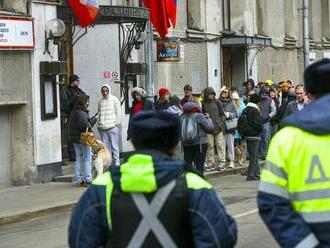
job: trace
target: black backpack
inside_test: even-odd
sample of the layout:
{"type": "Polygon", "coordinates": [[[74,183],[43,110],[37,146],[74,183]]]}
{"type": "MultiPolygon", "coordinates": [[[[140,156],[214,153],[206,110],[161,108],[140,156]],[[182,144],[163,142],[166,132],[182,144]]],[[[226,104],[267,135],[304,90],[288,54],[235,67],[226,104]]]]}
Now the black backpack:
{"type": "Polygon", "coordinates": [[[241,136],[247,136],[250,128],[249,129],[249,124],[248,122],[246,110],[243,110],[243,111],[240,117],[238,118],[237,129],[241,136]]]}

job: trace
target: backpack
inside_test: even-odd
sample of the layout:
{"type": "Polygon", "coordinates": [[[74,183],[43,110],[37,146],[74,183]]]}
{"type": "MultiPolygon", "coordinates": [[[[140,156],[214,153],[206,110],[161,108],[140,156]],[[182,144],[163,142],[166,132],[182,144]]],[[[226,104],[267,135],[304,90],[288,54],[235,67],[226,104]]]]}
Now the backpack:
{"type": "Polygon", "coordinates": [[[199,138],[198,124],[194,115],[192,114],[183,114],[181,118],[181,139],[184,144],[192,144],[198,142],[199,138]]]}
{"type": "Polygon", "coordinates": [[[247,114],[245,110],[244,110],[239,118],[238,117],[237,128],[238,132],[244,137],[245,136],[248,134],[250,128],[249,127],[248,119],[247,118],[247,114]]]}

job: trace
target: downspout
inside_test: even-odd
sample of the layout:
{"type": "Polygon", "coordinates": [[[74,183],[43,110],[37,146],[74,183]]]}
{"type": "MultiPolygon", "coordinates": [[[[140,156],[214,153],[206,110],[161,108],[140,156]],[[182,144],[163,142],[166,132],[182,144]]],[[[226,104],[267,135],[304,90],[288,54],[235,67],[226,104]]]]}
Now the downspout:
{"type": "Polygon", "coordinates": [[[309,9],[309,1],[307,0],[303,0],[303,9],[302,7],[303,13],[303,44],[304,62],[304,66],[305,68],[309,66],[309,27],[308,13],[309,9]]]}

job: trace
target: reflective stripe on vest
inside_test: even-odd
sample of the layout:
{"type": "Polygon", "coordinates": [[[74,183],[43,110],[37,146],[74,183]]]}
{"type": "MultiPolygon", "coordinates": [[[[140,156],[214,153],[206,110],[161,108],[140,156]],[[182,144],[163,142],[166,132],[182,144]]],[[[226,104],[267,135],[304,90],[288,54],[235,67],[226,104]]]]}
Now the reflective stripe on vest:
{"type": "Polygon", "coordinates": [[[143,244],[149,232],[149,231],[153,231],[154,235],[156,236],[162,247],[177,247],[175,243],[157,217],[161,209],[165,203],[176,184],[176,180],[172,180],[172,181],[164,186],[158,190],[151,201],[150,206],[144,195],[140,193],[132,193],[131,195],[134,202],[141,214],[143,219],[141,221],[132,238],[129,243],[128,248],[141,247],[143,244]]]}
{"type": "Polygon", "coordinates": [[[306,222],[310,223],[325,222],[330,221],[330,170],[329,157],[330,135],[317,136],[294,127],[286,127],[275,135],[269,147],[266,163],[263,170],[260,184],[259,191],[264,192],[288,199],[292,202],[294,209],[302,215],[306,222]]]}

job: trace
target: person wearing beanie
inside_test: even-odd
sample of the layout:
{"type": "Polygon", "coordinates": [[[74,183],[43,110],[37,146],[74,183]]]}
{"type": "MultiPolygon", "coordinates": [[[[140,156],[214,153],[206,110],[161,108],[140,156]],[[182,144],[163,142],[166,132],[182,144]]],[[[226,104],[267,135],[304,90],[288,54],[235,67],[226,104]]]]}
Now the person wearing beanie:
{"type": "MultiPolygon", "coordinates": [[[[66,133],[68,132],[67,127],[69,117],[73,110],[77,102],[78,98],[82,95],[86,95],[84,91],[80,88],[79,89],[80,80],[79,76],[75,74],[74,74],[69,77],[69,82],[68,84],[64,86],[60,86],[60,100],[61,122],[61,127],[62,133],[66,133]]],[[[71,143],[67,140],[67,145],[68,143],[67,149],[70,161],[75,161],[75,152],[73,144],[71,143]]]]}
{"type": "Polygon", "coordinates": [[[97,126],[102,141],[105,145],[109,152],[111,152],[113,164],[116,166],[120,166],[120,161],[119,152],[120,154],[119,145],[119,129],[121,122],[121,107],[119,99],[115,96],[111,94],[111,90],[109,84],[104,84],[101,88],[102,97],[98,103],[98,113],[99,113],[97,126]]]}
{"type": "Polygon", "coordinates": [[[211,87],[209,87],[204,90],[204,96],[202,104],[202,109],[204,114],[209,116],[213,123],[214,127],[214,132],[209,134],[208,135],[208,144],[207,157],[205,166],[205,170],[210,170],[215,169],[215,148],[219,158],[220,163],[217,169],[221,170],[225,170],[225,156],[224,137],[223,133],[224,123],[226,116],[222,104],[215,98],[216,94],[214,89],[211,87]]]}
{"type": "Polygon", "coordinates": [[[262,172],[258,195],[259,214],[281,247],[330,247],[330,195],[330,168],[329,164],[330,130],[330,59],[323,59],[308,66],[304,73],[304,77],[306,93],[312,102],[301,110],[294,113],[284,119],[282,123],[284,127],[273,137],[268,151],[266,163],[262,172]]]}
{"type": "Polygon", "coordinates": [[[217,245],[219,247],[234,247],[237,239],[237,228],[235,220],[228,214],[219,195],[208,182],[198,175],[190,171],[185,171],[185,161],[172,159],[173,151],[180,138],[180,120],[178,116],[164,111],[144,111],[132,117],[132,142],[136,150],[121,167],[111,167],[111,170],[98,177],[82,196],[73,211],[69,226],[69,247],[76,247],[201,247],[217,245]]]}
{"type": "Polygon", "coordinates": [[[189,168],[195,168],[199,175],[203,176],[204,170],[204,165],[206,157],[207,149],[208,144],[207,133],[211,133],[214,131],[213,124],[209,117],[205,116],[202,111],[198,103],[194,102],[187,102],[183,107],[183,113],[181,116],[181,137],[184,154],[184,159],[187,163],[189,168]],[[187,140],[186,136],[189,134],[190,120],[191,120],[195,123],[197,128],[196,137],[192,140],[187,140]]]}
{"type": "Polygon", "coordinates": [[[170,102],[169,100],[170,106],[166,109],[164,110],[168,112],[171,113],[181,115],[182,113],[182,107],[180,103],[180,98],[178,96],[174,95],[170,97],[170,102]]]}
{"type": "Polygon", "coordinates": [[[171,98],[170,91],[168,89],[164,88],[160,88],[159,92],[159,96],[155,104],[155,109],[158,110],[164,110],[170,107],[170,96],[171,98]]]}
{"type": "Polygon", "coordinates": [[[147,98],[147,94],[145,90],[141,87],[134,87],[132,90],[131,95],[133,100],[132,102],[132,106],[130,112],[129,123],[127,133],[127,140],[130,140],[130,131],[131,121],[132,117],[141,112],[142,111],[154,110],[154,106],[153,102],[148,99],[147,98]]]}
{"type": "Polygon", "coordinates": [[[263,130],[261,135],[260,152],[260,156],[261,160],[265,160],[270,139],[271,135],[271,125],[270,121],[276,114],[276,107],[275,103],[270,97],[268,88],[265,86],[260,89],[259,94],[261,98],[260,106],[260,110],[263,124],[263,130]]]}
{"type": "Polygon", "coordinates": [[[247,143],[247,148],[249,156],[249,165],[248,169],[246,173],[247,177],[246,181],[252,181],[259,180],[260,172],[259,164],[258,159],[259,150],[261,138],[261,134],[263,129],[262,122],[261,113],[259,105],[261,100],[260,96],[256,94],[252,94],[249,98],[249,102],[241,115],[245,116],[248,126],[248,132],[244,134],[241,134],[247,143]]]}

